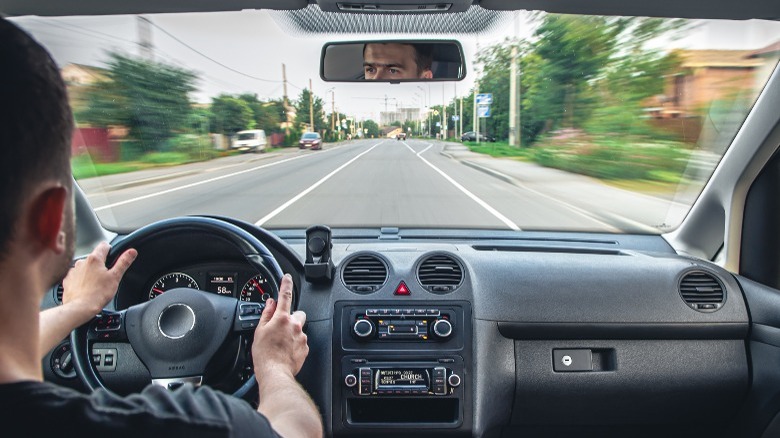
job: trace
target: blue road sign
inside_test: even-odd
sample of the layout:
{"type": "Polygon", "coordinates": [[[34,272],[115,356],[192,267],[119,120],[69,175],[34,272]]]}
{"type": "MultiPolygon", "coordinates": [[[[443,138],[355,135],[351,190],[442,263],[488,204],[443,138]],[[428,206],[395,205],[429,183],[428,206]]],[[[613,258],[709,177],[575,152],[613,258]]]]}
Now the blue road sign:
{"type": "Polygon", "coordinates": [[[491,105],[492,103],[493,98],[492,97],[492,93],[479,93],[481,94],[477,94],[477,104],[480,105],[491,105]]]}
{"type": "Polygon", "coordinates": [[[491,110],[489,105],[478,105],[477,109],[478,117],[482,118],[486,118],[491,116],[491,110]]]}

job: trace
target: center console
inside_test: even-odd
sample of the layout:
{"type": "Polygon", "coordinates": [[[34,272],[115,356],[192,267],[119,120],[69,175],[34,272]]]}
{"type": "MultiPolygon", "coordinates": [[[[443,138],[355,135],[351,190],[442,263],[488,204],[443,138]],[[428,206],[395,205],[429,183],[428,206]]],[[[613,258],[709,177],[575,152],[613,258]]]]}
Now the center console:
{"type": "Polygon", "coordinates": [[[334,434],[341,435],[384,434],[388,435],[409,434],[424,428],[429,436],[436,430],[445,436],[467,435],[471,428],[471,384],[470,380],[471,348],[471,309],[469,303],[460,301],[434,302],[425,301],[402,305],[390,302],[336,302],[333,359],[334,366],[333,417],[334,434]]]}

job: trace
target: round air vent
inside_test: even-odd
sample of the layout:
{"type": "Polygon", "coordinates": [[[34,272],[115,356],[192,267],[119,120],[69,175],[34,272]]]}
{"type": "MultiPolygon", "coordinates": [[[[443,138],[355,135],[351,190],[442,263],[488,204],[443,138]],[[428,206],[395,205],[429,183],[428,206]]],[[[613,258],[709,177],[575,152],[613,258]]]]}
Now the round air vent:
{"type": "Polygon", "coordinates": [[[437,254],[425,258],[420,264],[417,271],[417,276],[420,283],[424,288],[431,292],[438,293],[447,293],[453,291],[459,287],[463,280],[463,269],[460,263],[454,258],[445,254],[437,254]]]}
{"type": "Polygon", "coordinates": [[[348,261],[344,267],[342,273],[342,281],[347,288],[355,292],[362,293],[370,293],[375,291],[382,287],[386,281],[388,276],[387,267],[383,261],[378,257],[374,255],[360,255],[348,261]]]}
{"type": "Polygon", "coordinates": [[[692,308],[699,311],[708,312],[712,312],[718,310],[723,304],[725,300],[725,294],[724,289],[720,281],[713,275],[709,273],[701,271],[694,271],[684,275],[680,282],[679,289],[683,300],[692,308]]]}

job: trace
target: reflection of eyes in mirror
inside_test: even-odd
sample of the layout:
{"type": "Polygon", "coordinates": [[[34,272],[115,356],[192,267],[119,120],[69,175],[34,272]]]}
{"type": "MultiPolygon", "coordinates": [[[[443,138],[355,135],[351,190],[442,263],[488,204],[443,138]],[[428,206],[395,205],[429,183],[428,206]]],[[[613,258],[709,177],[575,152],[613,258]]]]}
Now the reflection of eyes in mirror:
{"type": "Polygon", "coordinates": [[[365,79],[370,80],[421,79],[433,79],[433,74],[432,70],[433,52],[432,44],[382,43],[365,44],[363,51],[363,64],[365,79]]]}
{"type": "Polygon", "coordinates": [[[341,42],[326,44],[322,53],[321,76],[325,81],[344,81],[348,82],[363,81],[398,82],[403,81],[462,80],[465,75],[461,45],[454,41],[430,40],[382,40],[378,41],[341,42]]]}

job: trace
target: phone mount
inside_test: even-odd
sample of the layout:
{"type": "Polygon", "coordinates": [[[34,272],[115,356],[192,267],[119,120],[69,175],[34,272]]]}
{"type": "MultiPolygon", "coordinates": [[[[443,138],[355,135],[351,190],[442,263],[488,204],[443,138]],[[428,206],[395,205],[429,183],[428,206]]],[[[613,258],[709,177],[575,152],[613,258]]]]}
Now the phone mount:
{"type": "Polygon", "coordinates": [[[322,225],[315,225],[307,229],[306,234],[306,257],[304,267],[306,280],[310,282],[327,282],[332,280],[334,269],[331,252],[332,246],[331,235],[331,231],[329,227],[322,225]]]}

